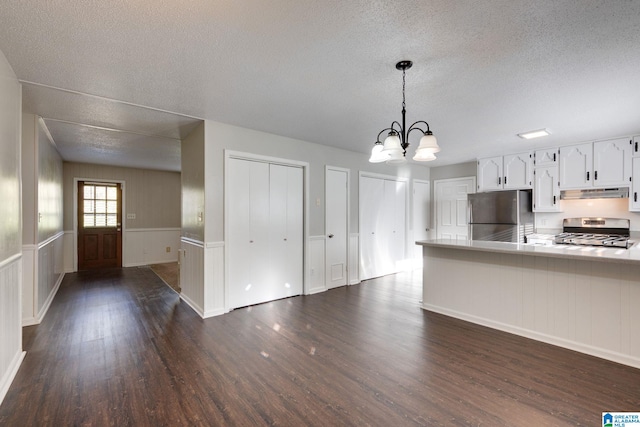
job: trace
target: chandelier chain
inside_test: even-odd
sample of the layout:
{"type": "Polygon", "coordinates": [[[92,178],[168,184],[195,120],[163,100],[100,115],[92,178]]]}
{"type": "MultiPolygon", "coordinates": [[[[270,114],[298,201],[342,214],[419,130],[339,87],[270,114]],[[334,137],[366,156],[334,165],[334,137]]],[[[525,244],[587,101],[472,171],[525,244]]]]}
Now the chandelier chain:
{"type": "Polygon", "coordinates": [[[404,111],[406,109],[405,94],[405,76],[406,72],[404,68],[403,70],[403,79],[402,92],[403,96],[402,107],[404,111]]]}

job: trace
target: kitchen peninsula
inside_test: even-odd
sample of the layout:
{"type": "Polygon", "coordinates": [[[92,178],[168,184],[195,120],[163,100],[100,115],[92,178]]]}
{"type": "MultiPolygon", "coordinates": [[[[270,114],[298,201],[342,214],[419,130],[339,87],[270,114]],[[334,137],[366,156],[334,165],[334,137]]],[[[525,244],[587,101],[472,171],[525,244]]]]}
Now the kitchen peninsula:
{"type": "Polygon", "coordinates": [[[556,245],[544,246],[499,242],[439,239],[415,242],[423,247],[423,308],[429,310],[490,327],[640,368],[640,248],[622,249],[556,245]]]}

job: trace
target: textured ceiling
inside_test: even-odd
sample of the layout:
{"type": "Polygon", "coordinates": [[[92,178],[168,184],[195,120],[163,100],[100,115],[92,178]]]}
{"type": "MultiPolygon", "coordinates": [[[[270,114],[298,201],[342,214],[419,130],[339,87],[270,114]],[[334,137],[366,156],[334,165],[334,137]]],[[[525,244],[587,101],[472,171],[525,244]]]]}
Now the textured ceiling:
{"type": "Polygon", "coordinates": [[[4,0],[0,5],[0,47],[20,79],[25,82],[24,110],[43,116],[65,158],[76,150],[117,153],[145,149],[151,144],[173,144],[203,118],[368,154],[378,132],[401,116],[401,73],[393,67],[399,59],[413,59],[414,67],[407,72],[407,121],[427,120],[443,149],[432,166],[468,161],[484,155],[640,133],[640,1],[623,0],[539,1],[402,1],[286,0],[266,2],[194,0],[187,2],[121,1],[4,0]],[[552,136],[527,143],[515,134],[546,127],[552,130],[552,136]]]}

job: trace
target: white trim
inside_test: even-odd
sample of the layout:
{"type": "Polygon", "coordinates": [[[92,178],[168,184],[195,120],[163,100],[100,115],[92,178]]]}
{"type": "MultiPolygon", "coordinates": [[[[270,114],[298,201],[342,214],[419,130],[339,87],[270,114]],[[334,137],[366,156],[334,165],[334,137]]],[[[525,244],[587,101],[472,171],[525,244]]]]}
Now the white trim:
{"type": "Polygon", "coordinates": [[[353,285],[361,283],[360,279],[359,268],[360,263],[358,258],[359,250],[359,233],[350,233],[349,238],[349,246],[350,258],[349,281],[349,285],[353,285]]]}
{"type": "Polygon", "coordinates": [[[1,270],[10,264],[22,258],[22,253],[18,253],[2,261],[0,261],[0,270],[1,270]]]}
{"type": "Polygon", "coordinates": [[[410,178],[393,175],[389,175],[370,172],[360,170],[359,173],[359,178],[362,177],[366,177],[382,179],[394,181],[407,182],[408,182],[410,178]]]}
{"type": "Polygon", "coordinates": [[[16,354],[4,376],[0,380],[0,402],[1,404],[6,395],[9,389],[12,382],[15,378],[17,374],[22,362],[26,355],[26,351],[21,351],[16,354]]]}
{"type": "Polygon", "coordinates": [[[207,242],[204,247],[207,248],[218,248],[225,247],[225,242],[223,241],[219,241],[215,242],[207,242]]]}
{"type": "Polygon", "coordinates": [[[196,312],[201,318],[205,318],[205,314],[203,309],[196,303],[183,293],[180,293],[180,298],[196,312]]]}
{"type": "Polygon", "coordinates": [[[425,310],[434,312],[495,329],[554,345],[560,347],[576,351],[637,368],[640,368],[640,358],[587,345],[537,332],[472,315],[430,304],[423,303],[421,307],[425,310]]]}
{"type": "MultiPolygon", "coordinates": [[[[125,218],[126,206],[126,180],[119,180],[95,178],[74,177],[73,180],[73,223],[73,272],[78,271],[78,207],[78,182],[83,181],[93,182],[116,183],[121,185],[121,213],[122,217],[121,222],[121,232],[123,236],[126,231],[126,222],[125,218]]],[[[121,239],[121,244],[122,260],[126,260],[126,245],[124,245],[124,239],[121,239]]]]}
{"type": "MultiPolygon", "coordinates": [[[[279,165],[298,167],[302,168],[303,172],[303,285],[302,294],[308,294],[311,285],[310,272],[308,267],[309,259],[309,233],[310,173],[310,164],[307,162],[261,155],[224,149],[224,176],[223,180],[224,198],[223,202],[224,206],[224,231],[225,241],[228,241],[229,231],[229,225],[227,219],[229,216],[229,192],[227,187],[229,183],[228,175],[229,169],[229,159],[235,159],[264,162],[279,165]]],[[[224,265],[224,312],[229,312],[229,265],[228,254],[225,254],[224,265]]]]}
{"type": "MultiPolygon", "coordinates": [[[[63,231],[57,232],[54,236],[50,237],[37,245],[37,250],[41,249],[64,235],[66,233],[63,231]]],[[[27,246],[28,245],[23,245],[23,247],[27,246]]]]}
{"type": "Polygon", "coordinates": [[[189,238],[185,237],[181,237],[181,242],[187,243],[193,245],[203,248],[204,248],[204,242],[199,240],[189,238]]]}
{"type": "Polygon", "coordinates": [[[37,316],[36,320],[37,324],[41,323],[48,311],[58,291],[64,277],[65,273],[64,272],[60,274],[58,279],[52,290],[44,303],[42,308],[39,313],[36,314],[37,316]]]}
{"type": "Polygon", "coordinates": [[[181,228],[177,227],[173,227],[171,228],[129,228],[127,231],[128,233],[145,232],[168,231],[181,231],[181,228]]]}

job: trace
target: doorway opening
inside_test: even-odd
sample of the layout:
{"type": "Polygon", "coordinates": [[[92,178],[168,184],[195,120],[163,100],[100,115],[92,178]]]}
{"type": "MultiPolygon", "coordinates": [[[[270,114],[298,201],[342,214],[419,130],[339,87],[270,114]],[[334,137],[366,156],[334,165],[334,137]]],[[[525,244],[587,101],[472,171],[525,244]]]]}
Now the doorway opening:
{"type": "Polygon", "coordinates": [[[122,188],[120,183],[102,182],[78,181],[77,226],[77,254],[78,270],[83,270],[118,267],[122,267],[122,188]]]}

